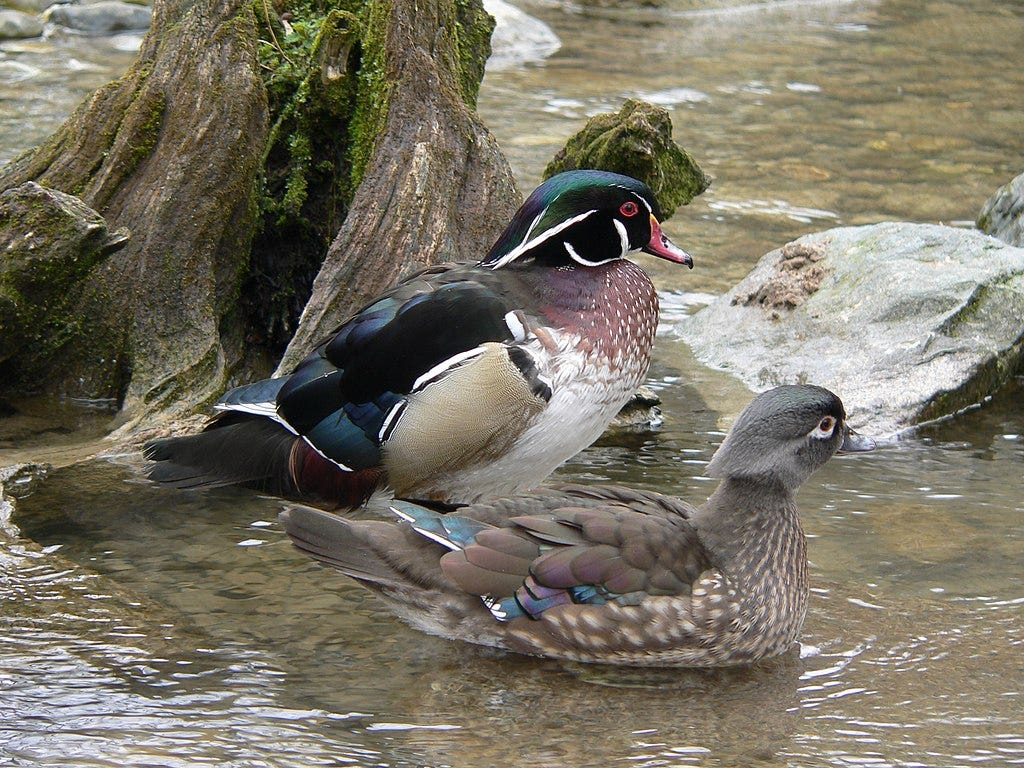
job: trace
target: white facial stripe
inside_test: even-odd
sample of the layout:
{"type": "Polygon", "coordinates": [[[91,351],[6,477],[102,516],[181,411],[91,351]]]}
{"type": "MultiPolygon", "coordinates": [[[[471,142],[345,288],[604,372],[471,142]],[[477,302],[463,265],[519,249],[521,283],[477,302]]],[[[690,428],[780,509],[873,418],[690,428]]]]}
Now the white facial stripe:
{"type": "Polygon", "coordinates": [[[610,261],[614,261],[619,256],[613,256],[609,259],[602,259],[599,261],[591,261],[578,254],[568,241],[563,241],[561,246],[564,246],[566,253],[571,257],[573,261],[586,266],[599,266],[602,264],[606,264],[610,261]]]}
{"type": "Polygon", "coordinates": [[[623,258],[630,252],[628,233],[625,224],[617,218],[613,218],[614,225],[619,234],[621,249],[620,247],[621,252],[620,256],[623,258]]]}
{"type": "Polygon", "coordinates": [[[538,224],[546,210],[546,208],[535,217],[527,231],[524,237],[524,242],[529,241],[532,235],[534,230],[538,224]]]}
{"type": "Polygon", "coordinates": [[[534,221],[527,235],[527,239],[492,265],[491,269],[498,269],[513,261],[530,249],[554,236],[574,224],[585,219],[597,211],[592,209],[571,218],[559,224],[540,233],[537,237],[529,239],[530,235],[542,216],[543,212],[534,221]]]}
{"type": "Polygon", "coordinates": [[[641,203],[642,203],[647,210],[649,214],[653,213],[652,207],[644,197],[638,194],[633,190],[621,185],[614,185],[619,188],[620,188],[632,195],[641,203]]]}

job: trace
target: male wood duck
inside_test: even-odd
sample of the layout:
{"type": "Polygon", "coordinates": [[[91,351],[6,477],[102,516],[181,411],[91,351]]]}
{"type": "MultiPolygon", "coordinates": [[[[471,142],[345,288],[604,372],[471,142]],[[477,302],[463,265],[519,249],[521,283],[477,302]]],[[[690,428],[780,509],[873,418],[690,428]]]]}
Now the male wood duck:
{"type": "Polygon", "coordinates": [[[398,497],[464,503],[534,487],[558,465],[594,441],[646,377],[657,323],[659,302],[649,276],[625,257],[641,251],[692,267],[691,257],[663,235],[656,198],[646,185],[630,177],[599,171],[572,171],[552,177],[533,192],[485,258],[476,264],[442,264],[411,276],[356,313],[289,374],[229,390],[216,406],[220,412],[200,434],[156,440],[146,446],[151,478],[181,487],[235,483],[283,496],[350,508],[364,501],[380,486],[388,486],[398,497]]]}
{"type": "Polygon", "coordinates": [[[811,385],[787,385],[762,393],[745,409],[707,467],[707,475],[722,478],[712,496],[699,508],[661,494],[618,487],[573,485],[469,505],[445,515],[408,501],[393,503],[400,522],[353,521],[306,506],[282,512],[281,523],[298,548],[379,593],[399,617],[427,633],[526,654],[579,661],[642,666],[707,666],[745,664],[786,652],[797,638],[807,610],[808,590],[806,546],[794,497],[799,486],[840,448],[868,451],[874,444],[849,432],[841,399],[828,390],[811,385]]]}

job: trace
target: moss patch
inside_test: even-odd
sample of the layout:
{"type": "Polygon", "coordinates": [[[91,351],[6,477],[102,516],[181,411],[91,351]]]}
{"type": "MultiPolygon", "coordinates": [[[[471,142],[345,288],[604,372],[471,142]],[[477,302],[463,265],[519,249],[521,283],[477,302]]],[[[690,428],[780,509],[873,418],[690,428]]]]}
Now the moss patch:
{"type": "Polygon", "coordinates": [[[595,169],[615,172],[634,177],[647,183],[655,194],[662,209],[662,218],[667,220],[680,205],[687,204],[710,185],[710,179],[687,152],[676,144],[672,137],[672,123],[666,109],[638,100],[628,100],[618,113],[597,115],[560,150],[544,170],[544,178],[572,169],[595,169]]]}
{"type": "Polygon", "coordinates": [[[256,0],[257,19],[261,22],[258,54],[267,94],[272,128],[263,155],[263,169],[258,197],[259,227],[252,249],[249,275],[242,292],[253,341],[280,355],[293,333],[328,245],[344,219],[354,190],[350,124],[356,109],[362,54],[362,5],[354,2],[344,9],[339,3],[292,3],[280,18],[264,0],[256,0]]]}

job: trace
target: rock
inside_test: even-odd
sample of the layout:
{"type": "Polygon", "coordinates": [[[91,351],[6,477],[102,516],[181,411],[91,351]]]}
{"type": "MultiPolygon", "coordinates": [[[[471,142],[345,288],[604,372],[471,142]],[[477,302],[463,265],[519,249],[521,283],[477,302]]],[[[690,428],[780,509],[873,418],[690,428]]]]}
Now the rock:
{"type": "Polygon", "coordinates": [[[102,0],[99,2],[81,5],[63,4],[51,6],[44,14],[44,19],[55,24],[84,32],[95,34],[107,34],[121,31],[144,30],[149,28],[152,15],[151,9],[145,6],[116,0],[102,0]]]}
{"type": "Polygon", "coordinates": [[[676,332],[690,345],[695,357],[706,365],[728,371],[757,392],[787,382],[810,382],[831,388],[843,398],[853,425],[875,435],[891,435],[926,421],[948,416],[985,400],[1020,369],[1024,347],[1024,250],[971,230],[896,222],[838,229],[808,235],[764,256],[749,275],[730,291],[676,327],[676,332]]]}
{"type": "Polygon", "coordinates": [[[16,39],[31,38],[41,36],[43,32],[43,22],[36,16],[16,10],[0,9],[0,39],[16,39]]]}
{"type": "Polygon", "coordinates": [[[661,408],[661,399],[657,392],[649,387],[643,385],[620,410],[608,427],[608,430],[622,430],[639,431],[655,429],[663,425],[664,419],[661,408]]]}
{"type": "Polygon", "coordinates": [[[977,226],[984,232],[1017,247],[1024,247],[1024,172],[999,189],[983,206],[977,221],[977,226]]]}
{"type": "MultiPolygon", "coordinates": [[[[51,469],[49,465],[24,462],[0,467],[0,498],[23,498],[33,491],[38,482],[44,479],[47,473],[51,469]]],[[[0,525],[9,522],[0,515],[0,525]]]]}
{"type": "Polygon", "coordinates": [[[711,180],[699,167],[690,155],[673,141],[671,119],[666,109],[640,100],[632,99],[626,102],[618,113],[606,113],[591,118],[583,129],[571,138],[546,167],[542,176],[547,178],[564,171],[583,168],[589,168],[621,173],[642,180],[650,186],[661,205],[663,218],[668,218],[681,205],[687,204],[709,186],[711,180]]]}
{"type": "Polygon", "coordinates": [[[81,283],[97,263],[126,244],[129,235],[126,230],[109,231],[106,220],[77,198],[30,181],[0,194],[0,353],[0,370],[16,355],[31,359],[40,354],[54,352],[48,347],[69,341],[75,321],[65,316],[69,303],[73,301],[81,283]]]}
{"type": "Polygon", "coordinates": [[[27,14],[36,15],[40,14],[56,2],[60,2],[60,0],[3,0],[2,4],[4,7],[19,11],[27,14]]]}
{"type": "Polygon", "coordinates": [[[495,18],[495,28],[491,38],[492,53],[487,62],[487,69],[500,70],[511,69],[531,62],[542,61],[558,51],[561,46],[561,41],[548,25],[502,0],[484,0],[484,9],[495,18]]]}

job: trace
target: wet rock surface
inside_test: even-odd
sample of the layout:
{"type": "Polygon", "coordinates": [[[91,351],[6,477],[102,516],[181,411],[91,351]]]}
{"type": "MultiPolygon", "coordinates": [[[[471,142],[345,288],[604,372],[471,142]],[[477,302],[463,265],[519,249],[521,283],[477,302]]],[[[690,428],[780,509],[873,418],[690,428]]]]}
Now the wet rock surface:
{"type": "Polygon", "coordinates": [[[149,29],[152,16],[151,9],[147,6],[115,0],[101,0],[100,2],[81,4],[54,4],[44,14],[44,18],[52,23],[89,34],[108,34],[120,31],[149,29]]]}
{"type": "Polygon", "coordinates": [[[1017,247],[1024,247],[1024,172],[997,191],[983,206],[977,222],[979,228],[984,232],[1017,247]]]}
{"type": "Polygon", "coordinates": [[[785,382],[808,382],[827,386],[843,396],[853,424],[878,435],[895,434],[919,423],[947,416],[983,401],[1020,370],[1024,345],[1024,251],[978,232],[926,224],[888,223],[835,229],[806,236],[764,256],[747,278],[707,307],[679,323],[676,330],[702,363],[730,372],[757,392],[785,382]]]}

